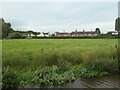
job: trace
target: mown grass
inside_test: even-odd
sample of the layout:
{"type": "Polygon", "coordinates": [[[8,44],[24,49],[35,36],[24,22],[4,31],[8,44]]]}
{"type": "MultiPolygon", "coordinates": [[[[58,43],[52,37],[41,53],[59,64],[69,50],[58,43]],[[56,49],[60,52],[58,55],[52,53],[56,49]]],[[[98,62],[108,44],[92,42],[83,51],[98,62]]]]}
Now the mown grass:
{"type": "MultiPolygon", "coordinates": [[[[102,75],[109,73],[118,72],[118,67],[117,52],[115,46],[116,45],[118,44],[117,39],[58,39],[26,39],[22,40],[16,39],[14,40],[3,40],[3,67],[5,67],[9,66],[10,70],[12,69],[23,79],[18,79],[20,80],[19,82],[20,86],[24,86],[27,84],[41,85],[58,84],[63,84],[66,82],[68,82],[80,77],[90,77],[102,75]],[[27,78],[31,77],[33,78],[32,80],[24,79],[22,78],[27,78]],[[22,72],[20,75],[17,73],[22,72]],[[38,76],[42,74],[44,76],[38,76]],[[37,72],[37,74],[34,73],[37,72]],[[26,74],[29,73],[31,74],[26,74]]],[[[2,70],[6,72],[6,69],[2,70]]]]}

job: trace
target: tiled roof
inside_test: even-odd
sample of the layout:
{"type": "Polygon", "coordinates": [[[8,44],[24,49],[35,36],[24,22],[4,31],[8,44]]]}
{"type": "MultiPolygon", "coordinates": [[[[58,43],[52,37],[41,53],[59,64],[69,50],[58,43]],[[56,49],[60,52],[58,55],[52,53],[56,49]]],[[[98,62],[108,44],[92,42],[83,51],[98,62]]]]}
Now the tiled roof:
{"type": "Polygon", "coordinates": [[[86,31],[82,32],[78,31],[80,32],[72,32],[72,34],[99,34],[97,32],[93,31],[86,31]]]}
{"type": "Polygon", "coordinates": [[[48,35],[50,33],[43,33],[44,35],[48,35]]]}
{"type": "Polygon", "coordinates": [[[67,32],[63,33],[65,32],[54,32],[57,34],[69,34],[67,32]]]}

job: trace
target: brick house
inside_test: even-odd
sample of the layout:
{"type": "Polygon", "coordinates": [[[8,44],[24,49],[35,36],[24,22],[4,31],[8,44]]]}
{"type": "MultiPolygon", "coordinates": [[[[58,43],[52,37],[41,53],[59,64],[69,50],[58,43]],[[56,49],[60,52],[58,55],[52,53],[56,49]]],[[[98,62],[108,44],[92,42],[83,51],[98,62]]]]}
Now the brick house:
{"type": "Polygon", "coordinates": [[[73,35],[71,33],[65,32],[55,32],[54,36],[55,35],[57,37],[71,37],[73,35]]]}
{"type": "Polygon", "coordinates": [[[99,35],[99,33],[95,31],[83,31],[85,30],[81,31],[76,31],[78,30],[74,31],[71,33],[72,37],[94,37],[99,35]]]}

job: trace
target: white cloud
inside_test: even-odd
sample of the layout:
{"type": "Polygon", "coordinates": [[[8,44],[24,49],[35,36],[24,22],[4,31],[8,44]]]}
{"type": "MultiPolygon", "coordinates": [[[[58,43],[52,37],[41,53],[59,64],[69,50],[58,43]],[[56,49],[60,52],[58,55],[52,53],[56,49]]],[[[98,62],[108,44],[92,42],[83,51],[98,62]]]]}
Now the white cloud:
{"type": "Polygon", "coordinates": [[[67,30],[65,31],[71,31],[77,29],[93,30],[97,27],[101,28],[102,32],[105,32],[109,30],[114,30],[114,21],[117,16],[117,3],[103,3],[105,2],[97,3],[98,2],[93,3],[89,2],[85,3],[63,3],[37,3],[33,2],[35,3],[2,3],[2,15],[4,18],[6,20],[11,22],[13,28],[23,30],[31,30],[29,29],[36,31],[47,31],[51,32],[67,30]]]}

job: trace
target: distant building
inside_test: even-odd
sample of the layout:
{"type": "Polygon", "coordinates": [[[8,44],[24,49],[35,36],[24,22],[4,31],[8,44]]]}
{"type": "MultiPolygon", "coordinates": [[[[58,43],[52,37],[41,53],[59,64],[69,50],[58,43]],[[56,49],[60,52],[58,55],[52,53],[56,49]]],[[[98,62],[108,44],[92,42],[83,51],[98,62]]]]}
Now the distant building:
{"type": "Polygon", "coordinates": [[[36,37],[40,37],[41,35],[41,33],[39,32],[27,31],[22,31],[20,32],[23,37],[29,38],[36,37]]]}
{"type": "Polygon", "coordinates": [[[95,31],[83,31],[85,30],[81,31],[76,31],[78,30],[74,31],[70,34],[72,34],[72,37],[85,37],[83,36],[87,37],[85,36],[90,37],[94,37],[99,35],[99,33],[95,31]]]}
{"type": "Polygon", "coordinates": [[[118,32],[116,31],[110,31],[106,34],[117,35],[118,35],[118,32]]]}
{"type": "Polygon", "coordinates": [[[20,33],[22,37],[31,38],[35,36],[36,35],[31,32],[25,31],[20,31],[22,32],[18,32],[20,33]]]}
{"type": "Polygon", "coordinates": [[[27,38],[31,38],[36,36],[32,33],[28,33],[27,36],[27,38]]]}
{"type": "Polygon", "coordinates": [[[71,33],[65,32],[55,32],[54,36],[55,35],[57,37],[71,37],[72,36],[71,33]]]}
{"type": "Polygon", "coordinates": [[[44,37],[49,37],[50,36],[49,32],[45,33],[44,31],[43,33],[44,37]]]}
{"type": "Polygon", "coordinates": [[[66,32],[55,32],[55,36],[60,37],[64,37],[62,36],[67,37],[94,37],[99,35],[99,33],[95,31],[88,31],[82,30],[84,31],[78,31],[76,30],[70,33],[66,32]]]}
{"type": "Polygon", "coordinates": [[[38,35],[36,36],[40,37],[50,37],[50,33],[48,32],[42,32],[38,35]]]}

